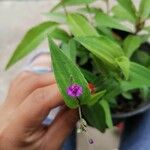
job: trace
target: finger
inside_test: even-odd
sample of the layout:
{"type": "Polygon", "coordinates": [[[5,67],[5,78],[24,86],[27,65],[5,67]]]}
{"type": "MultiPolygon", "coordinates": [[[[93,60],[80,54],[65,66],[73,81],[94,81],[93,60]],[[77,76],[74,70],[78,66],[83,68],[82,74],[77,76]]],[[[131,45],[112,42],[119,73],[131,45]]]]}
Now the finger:
{"type": "Polygon", "coordinates": [[[17,106],[22,102],[23,102],[25,98],[29,95],[35,90],[42,87],[47,86],[51,84],[55,83],[55,79],[53,74],[49,73],[43,74],[37,74],[32,72],[26,71],[22,73],[21,73],[16,80],[13,81],[11,87],[9,91],[9,95],[6,102],[10,110],[10,107],[13,108],[17,106]]]}
{"type": "Polygon", "coordinates": [[[62,97],[60,94],[59,90],[56,84],[54,84],[49,86],[35,90],[18,108],[16,112],[16,114],[18,113],[19,122],[20,122],[19,124],[31,126],[41,125],[41,122],[45,119],[48,114],[50,110],[51,109],[60,105],[64,104],[62,97]]]}
{"type": "Polygon", "coordinates": [[[43,140],[45,141],[46,148],[47,146],[48,148],[49,149],[57,149],[63,144],[65,139],[69,136],[73,129],[75,128],[77,120],[78,120],[78,113],[76,109],[71,109],[73,110],[67,109],[63,110],[62,111],[62,112],[58,114],[58,115],[54,121],[49,128],[48,131],[45,136],[43,140]],[[51,141],[52,145],[51,145],[50,146],[49,141],[51,141]],[[57,147],[50,147],[53,145],[54,146],[59,146],[57,147]]]}

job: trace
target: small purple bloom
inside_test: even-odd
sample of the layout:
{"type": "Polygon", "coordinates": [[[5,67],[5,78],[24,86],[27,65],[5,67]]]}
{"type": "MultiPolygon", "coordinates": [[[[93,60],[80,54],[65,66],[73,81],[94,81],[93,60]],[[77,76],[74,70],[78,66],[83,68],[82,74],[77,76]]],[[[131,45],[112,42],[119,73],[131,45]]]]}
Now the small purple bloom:
{"type": "Polygon", "coordinates": [[[67,92],[68,95],[75,98],[76,97],[80,97],[82,94],[83,90],[81,86],[77,84],[72,84],[72,85],[68,87],[67,92]]]}
{"type": "Polygon", "coordinates": [[[93,139],[89,139],[89,143],[92,144],[94,143],[93,139]]]}

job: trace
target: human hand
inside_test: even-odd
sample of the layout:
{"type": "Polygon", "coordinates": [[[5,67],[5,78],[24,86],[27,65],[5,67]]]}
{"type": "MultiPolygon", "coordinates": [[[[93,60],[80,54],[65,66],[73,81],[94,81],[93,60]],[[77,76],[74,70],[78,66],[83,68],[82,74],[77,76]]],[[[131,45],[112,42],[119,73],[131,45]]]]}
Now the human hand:
{"type": "Polygon", "coordinates": [[[25,71],[18,76],[12,83],[9,90],[8,95],[5,102],[1,107],[0,112],[0,150],[59,150],[67,136],[69,135],[75,126],[76,122],[78,119],[78,115],[76,110],[71,110],[64,106],[62,98],[60,94],[53,75],[49,73],[45,74],[37,74],[27,71],[25,71]],[[56,107],[62,104],[62,110],[58,114],[55,119],[50,126],[46,126],[42,125],[42,122],[48,114],[51,109],[56,107]]]}

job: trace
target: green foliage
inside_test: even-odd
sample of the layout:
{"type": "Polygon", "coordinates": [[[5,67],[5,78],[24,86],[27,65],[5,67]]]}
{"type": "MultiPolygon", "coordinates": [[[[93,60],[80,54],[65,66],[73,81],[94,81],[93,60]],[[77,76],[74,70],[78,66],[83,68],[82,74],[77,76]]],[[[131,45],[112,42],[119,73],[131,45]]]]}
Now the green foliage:
{"type": "Polygon", "coordinates": [[[100,80],[100,77],[99,77],[88,71],[84,69],[80,68],[81,71],[84,76],[88,82],[94,84],[92,85],[96,85],[99,84],[100,80]]]}
{"type": "Polygon", "coordinates": [[[48,17],[48,19],[54,22],[58,23],[62,23],[62,24],[66,23],[67,20],[65,14],[61,12],[47,12],[49,13],[44,13],[44,15],[48,17]]]}
{"type": "Polygon", "coordinates": [[[61,0],[56,6],[55,5],[51,11],[55,11],[59,8],[63,6],[76,5],[83,5],[88,4],[93,2],[95,0],[61,0]]]}
{"type": "Polygon", "coordinates": [[[106,92],[106,90],[102,90],[104,91],[101,91],[92,95],[91,98],[90,102],[88,104],[89,106],[94,105],[97,101],[101,99],[106,92]]]}
{"type": "Polygon", "coordinates": [[[134,24],[136,23],[136,19],[132,14],[131,15],[129,11],[120,5],[115,5],[112,9],[112,13],[113,13],[115,17],[121,20],[126,20],[134,24]]]}
{"type": "Polygon", "coordinates": [[[132,0],[117,0],[117,4],[110,9],[109,1],[103,0],[107,7],[107,14],[98,6],[90,5],[96,0],[62,0],[49,12],[43,14],[51,21],[44,22],[32,28],[27,32],[22,40],[18,45],[13,54],[6,67],[7,69],[23,58],[37,48],[38,45],[48,36],[53,68],[57,84],[67,106],[71,108],[76,108],[79,106],[78,101],[68,96],[66,90],[72,83],[76,83],[83,87],[83,95],[80,97],[82,112],[88,124],[98,129],[102,132],[105,132],[106,128],[111,128],[113,125],[111,115],[112,107],[114,112],[114,110],[119,107],[117,101],[118,97],[122,96],[129,102],[135,101],[133,98],[133,92],[138,91],[142,102],[148,101],[150,97],[150,59],[149,46],[145,48],[144,43],[149,41],[150,33],[150,28],[146,23],[150,16],[150,0],[142,0],[137,11],[132,0]],[[94,92],[91,93],[88,86],[88,82],[94,85],[94,92]],[[133,28],[128,27],[126,23],[131,24],[133,28]],[[77,6],[71,10],[71,6],[77,6]],[[55,40],[57,45],[52,41],[55,40]]]}
{"type": "Polygon", "coordinates": [[[89,102],[90,98],[90,92],[87,86],[87,82],[83,75],[75,64],[63,53],[61,49],[59,49],[55,43],[51,40],[51,37],[49,37],[50,52],[51,52],[52,63],[56,80],[57,82],[62,95],[63,96],[66,103],[68,107],[75,108],[79,106],[78,101],[75,99],[67,95],[66,89],[72,84],[71,82],[71,78],[73,78],[73,83],[75,83],[83,87],[83,93],[80,98],[80,103],[81,105],[86,104],[89,102]]]}
{"type": "Polygon", "coordinates": [[[148,53],[141,50],[140,50],[136,52],[134,57],[136,58],[136,62],[137,62],[143,65],[144,66],[148,67],[150,64],[150,54],[148,54],[148,53]]]}
{"type": "Polygon", "coordinates": [[[123,91],[126,91],[134,89],[140,89],[146,87],[150,87],[150,69],[147,68],[143,66],[136,63],[133,63],[133,61],[130,65],[129,80],[127,81],[121,81],[121,86],[123,91]]]}
{"type": "Polygon", "coordinates": [[[122,71],[123,74],[126,80],[128,79],[129,75],[129,73],[130,63],[128,58],[124,56],[116,58],[116,62],[122,71]]]}
{"type": "Polygon", "coordinates": [[[139,15],[142,21],[143,21],[149,17],[150,13],[150,0],[141,0],[141,2],[139,10],[139,15]]]}
{"type": "Polygon", "coordinates": [[[90,106],[83,106],[82,109],[83,114],[89,125],[94,127],[98,129],[102,132],[106,132],[105,131],[107,127],[105,120],[105,112],[102,107],[99,103],[94,104],[96,105],[90,106]]]}
{"type": "Polygon", "coordinates": [[[105,116],[105,120],[107,127],[112,128],[113,127],[112,120],[110,113],[110,108],[108,102],[104,99],[102,99],[99,103],[100,105],[103,109],[105,116]]]}
{"type": "Polygon", "coordinates": [[[6,67],[6,69],[7,69],[21,59],[28,54],[33,50],[46,38],[48,33],[50,33],[54,31],[56,27],[56,23],[48,22],[43,22],[45,23],[41,23],[41,24],[34,27],[29,30],[24,37],[15,50],[15,51],[8,63],[6,67]]]}
{"type": "Polygon", "coordinates": [[[119,20],[116,19],[110,16],[109,16],[106,14],[100,12],[98,13],[97,13],[95,18],[97,26],[108,27],[113,29],[117,29],[125,31],[131,32],[131,30],[125,26],[120,23],[119,20]]]}
{"type": "Polygon", "coordinates": [[[72,33],[75,35],[73,36],[98,36],[98,34],[94,27],[92,27],[92,25],[85,19],[86,18],[78,14],[68,14],[68,24],[72,33]]]}
{"type": "Polygon", "coordinates": [[[108,102],[104,99],[103,99],[101,100],[99,101],[101,102],[98,102],[95,104],[91,106],[84,106],[83,109],[83,114],[88,122],[89,124],[90,125],[97,128],[98,129],[102,132],[106,132],[105,131],[107,127],[111,128],[113,126],[111,117],[110,112],[110,110],[108,102]]]}
{"type": "Polygon", "coordinates": [[[115,58],[119,57],[124,55],[123,51],[120,46],[116,43],[107,38],[108,37],[103,36],[97,37],[92,36],[90,37],[80,37],[74,38],[79,42],[92,53],[107,63],[114,65],[115,65],[115,58]]]}
{"type": "Polygon", "coordinates": [[[143,41],[141,37],[132,35],[129,35],[123,42],[123,48],[126,56],[130,58],[135,51],[136,51],[143,41]]]}
{"type": "Polygon", "coordinates": [[[133,5],[132,0],[118,0],[118,3],[131,15],[134,20],[136,20],[136,10],[134,4],[133,5]]]}
{"type": "Polygon", "coordinates": [[[64,42],[68,42],[70,38],[70,37],[67,32],[59,28],[57,28],[52,32],[51,33],[51,38],[52,36],[55,40],[56,39],[60,40],[64,42]]]}
{"type": "Polygon", "coordinates": [[[72,38],[71,41],[70,39],[68,43],[63,43],[61,47],[65,55],[72,60],[73,63],[76,63],[76,52],[77,54],[76,49],[76,44],[74,40],[72,38]]]}

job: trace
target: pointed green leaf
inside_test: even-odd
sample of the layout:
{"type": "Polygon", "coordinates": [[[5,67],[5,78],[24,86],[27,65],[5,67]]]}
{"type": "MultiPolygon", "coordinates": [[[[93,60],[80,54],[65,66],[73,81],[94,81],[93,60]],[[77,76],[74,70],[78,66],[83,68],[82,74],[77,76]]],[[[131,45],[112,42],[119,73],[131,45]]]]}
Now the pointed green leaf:
{"type": "Polygon", "coordinates": [[[6,67],[6,69],[7,69],[18,61],[24,57],[32,51],[46,38],[47,34],[53,32],[56,27],[56,23],[49,22],[46,22],[42,23],[30,29],[26,34],[15,50],[13,54],[6,67]]]}
{"type": "Polygon", "coordinates": [[[102,11],[100,8],[93,7],[89,6],[91,7],[85,7],[77,9],[77,12],[84,15],[88,13],[95,14],[102,11]]]}
{"type": "Polygon", "coordinates": [[[112,28],[114,29],[117,29],[125,31],[131,32],[131,30],[125,26],[120,23],[119,20],[116,19],[110,16],[109,16],[106,14],[100,12],[96,14],[95,18],[97,26],[102,27],[100,26],[104,27],[102,26],[112,28]]]}
{"type": "Polygon", "coordinates": [[[144,66],[149,66],[150,64],[150,54],[149,54],[146,52],[142,50],[140,50],[136,52],[135,57],[139,64],[143,65],[144,66]]]}
{"type": "Polygon", "coordinates": [[[104,91],[99,91],[99,92],[92,95],[91,98],[91,99],[88,104],[89,106],[93,105],[102,98],[102,97],[106,92],[106,90],[102,90],[104,91]]]}
{"type": "Polygon", "coordinates": [[[132,4],[132,0],[118,0],[118,2],[129,14],[130,12],[130,14],[136,21],[137,16],[136,18],[136,9],[133,3],[132,4]]]}
{"type": "Polygon", "coordinates": [[[116,62],[122,71],[123,74],[126,80],[128,79],[129,75],[129,71],[130,63],[128,58],[124,56],[116,58],[116,62]]]}
{"type": "Polygon", "coordinates": [[[90,92],[87,86],[87,82],[84,77],[80,70],[78,68],[57,46],[51,39],[49,36],[49,42],[51,55],[53,68],[56,80],[61,93],[67,106],[71,108],[75,108],[79,106],[77,100],[67,95],[67,91],[66,91],[68,87],[72,84],[71,82],[71,78],[73,78],[73,83],[75,83],[81,86],[82,86],[83,90],[83,94],[79,97],[81,106],[82,105],[85,104],[87,104],[90,98],[90,92]]]}
{"type": "Polygon", "coordinates": [[[76,44],[74,40],[72,38],[67,44],[65,43],[62,44],[61,48],[66,56],[72,60],[72,62],[76,63],[76,44]]]}
{"type": "Polygon", "coordinates": [[[50,20],[50,21],[58,23],[66,23],[67,19],[66,20],[66,15],[64,13],[60,12],[47,12],[49,13],[44,13],[45,17],[46,15],[50,20]]]}
{"type": "Polygon", "coordinates": [[[82,15],[76,14],[68,14],[68,24],[71,30],[75,37],[76,36],[99,36],[99,35],[95,29],[82,15]]]}
{"type": "Polygon", "coordinates": [[[70,38],[70,37],[67,32],[59,28],[56,28],[51,34],[51,38],[52,36],[55,40],[56,39],[60,40],[64,42],[68,42],[70,38]]]}
{"type": "Polygon", "coordinates": [[[110,108],[108,102],[104,99],[99,102],[99,103],[103,109],[103,110],[105,114],[105,121],[108,127],[108,128],[112,128],[113,126],[112,118],[111,115],[110,108]]]}
{"type": "Polygon", "coordinates": [[[112,10],[113,13],[115,17],[121,20],[127,20],[135,24],[136,22],[135,16],[134,18],[132,15],[128,12],[130,11],[128,11],[123,7],[121,5],[117,5],[113,7],[112,10]]]}
{"type": "Polygon", "coordinates": [[[62,0],[63,4],[66,5],[78,5],[85,4],[83,5],[88,4],[94,2],[94,0],[62,0]]]}
{"type": "Polygon", "coordinates": [[[134,89],[139,89],[145,87],[150,87],[150,69],[147,68],[143,66],[136,63],[133,63],[133,61],[130,65],[129,80],[127,81],[121,81],[121,87],[123,91],[126,91],[134,89]]]}
{"type": "Polygon", "coordinates": [[[130,35],[123,41],[123,48],[126,56],[130,58],[135,51],[136,51],[143,41],[143,40],[140,36],[130,35]]]}
{"type": "Polygon", "coordinates": [[[128,92],[124,92],[123,91],[122,96],[128,100],[133,100],[132,92],[131,94],[128,90],[128,92]]]}
{"type": "Polygon", "coordinates": [[[106,36],[111,39],[115,41],[116,41],[116,38],[113,33],[111,29],[103,26],[99,27],[97,27],[98,32],[99,30],[100,35],[102,35],[106,36]]]}
{"type": "Polygon", "coordinates": [[[76,5],[84,5],[94,2],[94,0],[61,0],[57,5],[52,8],[51,12],[55,11],[56,10],[62,6],[76,5]]]}
{"type": "Polygon", "coordinates": [[[100,59],[106,63],[107,63],[113,66],[116,66],[115,58],[116,58],[120,57],[124,55],[123,51],[119,45],[111,40],[104,36],[100,36],[102,37],[76,37],[75,39],[85,47],[92,53],[100,59]]]}
{"type": "Polygon", "coordinates": [[[99,103],[94,104],[96,105],[88,106],[83,106],[82,108],[82,112],[84,117],[90,126],[92,126],[96,128],[102,132],[105,132],[106,128],[107,128],[105,116],[105,113],[102,107],[99,103]]]}
{"type": "Polygon", "coordinates": [[[143,21],[149,17],[150,13],[150,0],[141,0],[139,11],[139,16],[140,16],[142,21],[143,21]]]}
{"type": "Polygon", "coordinates": [[[95,87],[98,83],[99,85],[100,79],[100,78],[89,71],[88,71],[84,69],[80,68],[80,69],[87,81],[95,85],[95,87]]]}

